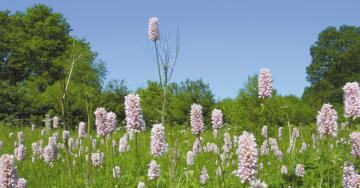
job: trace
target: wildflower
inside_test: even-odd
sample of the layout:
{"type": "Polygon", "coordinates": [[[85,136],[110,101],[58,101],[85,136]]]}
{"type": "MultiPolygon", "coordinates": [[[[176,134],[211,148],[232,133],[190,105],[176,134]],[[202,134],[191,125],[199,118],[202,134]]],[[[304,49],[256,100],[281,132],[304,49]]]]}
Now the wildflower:
{"type": "Polygon", "coordinates": [[[307,149],[307,145],[304,141],[304,143],[302,143],[302,146],[300,150],[299,149],[299,153],[301,153],[307,149]]]}
{"type": "Polygon", "coordinates": [[[145,122],[143,119],[142,111],[140,103],[140,97],[136,94],[131,93],[125,97],[125,107],[126,121],[128,130],[135,131],[145,131],[145,122]]]}
{"type": "Polygon", "coordinates": [[[336,137],[337,133],[337,117],[338,119],[337,113],[333,108],[332,110],[332,105],[331,105],[327,103],[323,105],[321,109],[318,113],[317,117],[317,121],[318,131],[319,131],[321,136],[325,135],[326,134],[331,135],[334,137],[336,137]]]}
{"type": "Polygon", "coordinates": [[[303,165],[301,164],[297,164],[296,167],[295,171],[296,175],[296,176],[300,177],[304,177],[305,169],[303,165]]]}
{"type": "Polygon", "coordinates": [[[165,133],[164,128],[162,124],[155,124],[152,129],[151,132],[151,154],[156,157],[162,156],[166,151],[167,149],[167,145],[165,141],[165,133]]]}
{"type": "Polygon", "coordinates": [[[192,165],[194,164],[194,153],[192,151],[188,151],[187,154],[187,165],[191,166],[192,165]]]}
{"type": "Polygon", "coordinates": [[[354,166],[352,165],[347,161],[346,161],[343,168],[343,177],[342,184],[344,188],[350,188],[354,187],[354,182],[356,173],[355,172],[354,166]]]}
{"type": "Polygon", "coordinates": [[[278,130],[278,138],[281,142],[282,138],[282,133],[283,127],[279,127],[278,130]]]}
{"type": "Polygon", "coordinates": [[[112,112],[108,112],[106,115],[106,123],[105,134],[108,135],[116,130],[117,120],[116,114],[112,112]]]}
{"type": "Polygon", "coordinates": [[[216,171],[216,175],[218,176],[222,176],[222,171],[221,167],[218,167],[216,171]]]}
{"type": "Polygon", "coordinates": [[[17,160],[23,160],[25,157],[25,148],[23,144],[20,144],[16,149],[15,147],[14,154],[17,160]]]}
{"type": "Polygon", "coordinates": [[[214,135],[216,131],[217,134],[218,129],[220,129],[222,127],[223,123],[223,115],[222,111],[218,109],[214,109],[212,112],[212,126],[214,131],[214,135]]]}
{"type": "Polygon", "coordinates": [[[149,39],[153,41],[157,41],[159,38],[160,37],[159,32],[159,23],[157,18],[155,17],[153,17],[149,19],[148,34],[149,39]]]}
{"type": "Polygon", "coordinates": [[[200,183],[202,184],[206,184],[207,180],[208,182],[209,176],[207,172],[205,167],[203,167],[201,171],[200,179],[200,183]]]}
{"type": "Polygon", "coordinates": [[[16,136],[18,136],[18,140],[19,144],[23,144],[24,140],[23,132],[21,131],[17,133],[19,134],[16,136]]]}
{"type": "Polygon", "coordinates": [[[0,161],[0,187],[9,188],[13,187],[17,187],[17,184],[18,180],[14,157],[13,155],[12,155],[5,154],[1,156],[0,161]]]}
{"type": "Polygon", "coordinates": [[[281,174],[285,174],[285,176],[288,172],[288,171],[287,167],[283,165],[281,168],[281,174]]]}
{"type": "Polygon", "coordinates": [[[267,127],[265,124],[262,129],[262,136],[265,138],[267,138],[267,127]]]}
{"type": "Polygon", "coordinates": [[[358,82],[347,82],[343,88],[344,94],[344,116],[346,117],[350,117],[354,119],[358,117],[360,117],[360,88],[358,82]]]}
{"type": "Polygon", "coordinates": [[[18,188],[26,188],[26,186],[27,180],[23,178],[21,178],[18,180],[17,187],[18,188]]]}
{"type": "Polygon", "coordinates": [[[261,145],[260,152],[261,155],[267,155],[268,154],[268,150],[267,146],[268,144],[267,140],[264,140],[263,144],[261,145]]]}
{"type": "Polygon", "coordinates": [[[137,188],[145,188],[145,184],[143,182],[139,182],[137,188]]]}
{"type": "Polygon", "coordinates": [[[113,169],[113,178],[119,178],[120,176],[120,167],[119,166],[115,166],[113,169]]]}
{"type": "Polygon", "coordinates": [[[55,116],[54,116],[52,120],[53,120],[53,128],[58,128],[59,124],[59,117],[55,116]]]}
{"type": "Polygon", "coordinates": [[[62,137],[64,141],[68,140],[70,137],[70,132],[67,130],[63,130],[62,137]]]}
{"type": "Polygon", "coordinates": [[[97,142],[97,140],[96,139],[92,139],[92,143],[91,141],[92,145],[92,149],[95,150],[96,150],[97,142]]]}
{"type": "Polygon", "coordinates": [[[253,188],[266,188],[267,186],[265,183],[260,181],[261,180],[256,180],[252,185],[253,188]]]}
{"type": "Polygon", "coordinates": [[[352,143],[352,149],[351,154],[356,158],[360,158],[360,132],[353,132],[352,134],[351,132],[350,139],[352,143]]]}
{"type": "Polygon", "coordinates": [[[263,98],[271,97],[272,93],[272,78],[269,69],[265,68],[264,68],[260,70],[260,73],[258,77],[258,94],[259,98],[265,99],[263,98]]]}
{"type": "Polygon", "coordinates": [[[121,139],[120,137],[119,144],[119,152],[122,153],[126,152],[127,151],[128,141],[128,137],[126,133],[121,139]]]}
{"type": "Polygon", "coordinates": [[[106,124],[106,120],[107,112],[105,109],[106,108],[97,108],[95,112],[94,113],[95,117],[95,121],[97,133],[97,135],[101,136],[105,136],[107,132],[106,124]]]}
{"type": "Polygon", "coordinates": [[[255,180],[256,171],[258,155],[256,145],[255,139],[253,135],[248,133],[249,132],[244,131],[242,135],[239,138],[239,142],[238,151],[239,155],[238,157],[239,161],[238,165],[239,165],[238,173],[237,174],[240,178],[242,183],[246,182],[250,182],[254,180],[255,180]]]}
{"type": "Polygon", "coordinates": [[[52,146],[51,145],[47,145],[44,149],[43,154],[44,161],[51,166],[52,164],[53,159],[54,161],[55,156],[55,152],[52,146]]]}
{"type": "Polygon", "coordinates": [[[196,155],[200,152],[201,146],[201,140],[200,142],[201,138],[196,138],[193,144],[193,151],[194,155],[196,155]]]}
{"type": "Polygon", "coordinates": [[[149,165],[148,175],[150,180],[156,180],[160,175],[160,166],[156,163],[155,159],[154,161],[153,159],[149,165]]]}
{"type": "Polygon", "coordinates": [[[85,122],[81,122],[79,123],[78,134],[79,138],[84,138],[86,136],[86,132],[85,128],[86,124],[85,122]]]}
{"type": "Polygon", "coordinates": [[[192,132],[194,135],[198,135],[203,131],[204,127],[202,111],[202,106],[198,104],[192,104],[191,107],[191,124],[192,132]]]}
{"type": "Polygon", "coordinates": [[[99,152],[99,151],[95,153],[92,153],[91,157],[91,161],[94,166],[97,167],[101,167],[104,161],[104,154],[99,152]]]}
{"type": "Polygon", "coordinates": [[[271,151],[273,151],[275,155],[278,159],[282,157],[283,154],[282,153],[279,149],[276,139],[272,138],[269,138],[269,142],[271,151]]]}
{"type": "Polygon", "coordinates": [[[231,138],[229,133],[225,133],[224,136],[224,145],[225,145],[229,148],[231,148],[232,147],[231,138]]]}

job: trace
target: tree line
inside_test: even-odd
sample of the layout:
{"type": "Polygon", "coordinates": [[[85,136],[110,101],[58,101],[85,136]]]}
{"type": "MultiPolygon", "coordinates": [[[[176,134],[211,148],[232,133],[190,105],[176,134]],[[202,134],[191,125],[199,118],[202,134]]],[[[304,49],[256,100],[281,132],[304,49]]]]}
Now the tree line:
{"type": "MultiPolygon", "coordinates": [[[[124,120],[124,96],[131,92],[135,92],[140,95],[145,119],[149,125],[160,122],[163,115],[161,111],[163,102],[162,94],[164,90],[157,81],[148,81],[146,87],[130,91],[123,80],[112,80],[105,82],[106,74],[106,63],[97,58],[97,53],[91,50],[90,44],[85,40],[70,35],[71,27],[62,14],[55,12],[49,7],[39,4],[25,10],[12,13],[7,10],[0,11],[0,120],[13,124],[28,124],[32,122],[41,125],[45,115],[57,116],[70,127],[75,127],[81,121],[86,121],[89,113],[89,103],[94,107],[103,106],[117,114],[119,121],[124,120]]],[[[274,94],[263,108],[257,94],[257,75],[251,76],[240,90],[236,98],[228,98],[221,100],[216,100],[208,84],[202,80],[186,80],[180,83],[170,82],[166,88],[167,92],[165,122],[173,125],[177,124],[182,125],[189,123],[189,110],[192,103],[197,103],[203,106],[205,122],[210,123],[211,111],[215,108],[223,109],[225,122],[250,127],[261,124],[266,120],[258,118],[260,113],[266,114],[264,118],[270,117],[265,121],[275,125],[283,125],[287,123],[284,119],[297,124],[308,124],[315,121],[314,113],[318,110],[324,102],[331,102],[341,113],[342,95],[342,86],[349,81],[360,81],[360,28],[353,26],[343,26],[339,28],[329,27],[320,33],[318,39],[310,49],[312,62],[306,69],[309,86],[305,88],[303,97],[278,95],[275,89],[274,94]]]]}

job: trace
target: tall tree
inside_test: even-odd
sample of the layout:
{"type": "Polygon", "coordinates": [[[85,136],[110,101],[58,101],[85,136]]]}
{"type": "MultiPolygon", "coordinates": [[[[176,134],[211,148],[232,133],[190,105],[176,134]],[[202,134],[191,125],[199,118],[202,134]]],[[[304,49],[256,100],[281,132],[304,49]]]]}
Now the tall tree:
{"type": "Polygon", "coordinates": [[[306,68],[307,76],[307,80],[311,85],[305,89],[303,96],[306,101],[319,108],[324,102],[329,102],[340,105],[342,102],[342,88],[346,82],[355,81],[360,81],[360,28],[358,27],[344,25],[338,29],[334,27],[328,27],[320,33],[318,39],[311,48],[310,51],[312,58],[311,64],[306,68]]]}

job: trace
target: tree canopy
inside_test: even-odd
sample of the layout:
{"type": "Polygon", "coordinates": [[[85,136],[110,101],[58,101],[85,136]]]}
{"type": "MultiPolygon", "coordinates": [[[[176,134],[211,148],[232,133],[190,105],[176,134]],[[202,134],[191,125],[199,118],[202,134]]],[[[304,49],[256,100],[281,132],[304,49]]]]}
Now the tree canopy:
{"type": "Polygon", "coordinates": [[[305,89],[303,96],[306,101],[319,108],[324,102],[329,102],[338,105],[342,103],[342,88],[346,82],[360,81],[360,28],[358,27],[344,25],[339,28],[329,27],[322,31],[319,35],[318,39],[310,49],[312,60],[311,64],[306,69],[307,75],[307,79],[310,84],[310,86],[305,89]]]}

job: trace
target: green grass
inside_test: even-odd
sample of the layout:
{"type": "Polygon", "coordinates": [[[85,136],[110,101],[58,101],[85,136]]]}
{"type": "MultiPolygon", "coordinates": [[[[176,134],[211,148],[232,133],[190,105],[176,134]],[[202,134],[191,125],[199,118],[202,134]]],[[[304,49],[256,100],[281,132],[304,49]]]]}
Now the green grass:
{"type": "MultiPolygon", "coordinates": [[[[166,139],[170,148],[164,156],[157,158],[152,157],[150,153],[150,130],[138,134],[139,156],[135,155],[135,140],[129,141],[131,149],[130,151],[120,155],[118,151],[118,140],[125,134],[124,127],[117,131],[112,136],[117,142],[114,152],[111,148],[111,140],[109,140],[110,155],[105,155],[105,160],[103,168],[94,168],[85,158],[85,148],[88,147],[91,153],[91,144],[89,138],[83,138],[84,151],[79,157],[61,150],[59,159],[55,160],[53,167],[49,167],[43,160],[37,160],[32,164],[32,156],[31,143],[43,139],[43,147],[48,143],[48,137],[57,131],[59,136],[59,142],[63,142],[62,137],[62,130],[52,130],[41,137],[41,127],[33,131],[28,127],[17,127],[0,124],[0,139],[4,144],[0,154],[13,153],[14,149],[14,143],[17,139],[17,132],[21,130],[24,134],[24,144],[26,148],[26,156],[24,161],[16,161],[18,176],[27,179],[28,187],[136,187],[139,181],[143,181],[147,187],[202,187],[199,182],[200,170],[205,166],[210,177],[209,181],[203,187],[249,187],[240,183],[239,177],[230,174],[237,169],[238,160],[235,152],[236,148],[231,148],[232,156],[223,166],[223,176],[216,176],[216,170],[218,166],[215,161],[219,161],[219,156],[214,153],[201,153],[196,157],[194,166],[186,166],[186,153],[191,150],[195,138],[191,133],[190,128],[183,126],[165,127],[167,135],[166,139]],[[156,181],[150,181],[147,176],[148,165],[153,158],[160,164],[161,172],[160,178],[156,181]],[[121,169],[121,175],[119,179],[112,179],[112,169],[115,165],[119,165],[121,169]],[[193,170],[193,175],[186,177],[185,170],[193,170]],[[10,132],[14,133],[13,137],[9,137],[10,132]]],[[[341,187],[342,179],[342,167],[347,159],[357,166],[360,164],[350,155],[351,145],[348,141],[350,130],[339,131],[337,138],[325,138],[318,140],[317,145],[313,146],[311,137],[312,133],[318,135],[315,125],[300,126],[300,136],[296,141],[294,153],[290,154],[286,153],[289,143],[289,132],[288,127],[284,127],[281,141],[277,139],[280,148],[283,153],[283,158],[279,161],[271,150],[268,156],[259,156],[258,164],[263,163],[263,169],[258,169],[257,177],[271,187],[341,187]],[[298,162],[305,165],[305,176],[301,178],[295,176],[295,167],[298,162]],[[286,165],[289,171],[287,175],[281,175],[280,170],[282,165],[286,165]],[[300,154],[299,150],[303,141],[308,145],[308,149],[300,154]]],[[[204,146],[207,142],[218,143],[219,148],[223,145],[223,135],[226,131],[231,134],[232,141],[234,135],[239,136],[244,131],[241,126],[227,125],[221,129],[218,141],[213,138],[212,130],[206,129],[202,135],[204,146]]],[[[255,135],[258,149],[264,140],[259,131],[247,130],[255,135]]],[[[93,130],[92,137],[98,140],[97,148],[106,154],[106,144],[102,145],[99,138],[95,136],[93,130]]],[[[269,127],[268,136],[277,138],[277,127],[269,127]]],[[[77,130],[73,130],[70,135],[77,140],[77,130]]]]}

